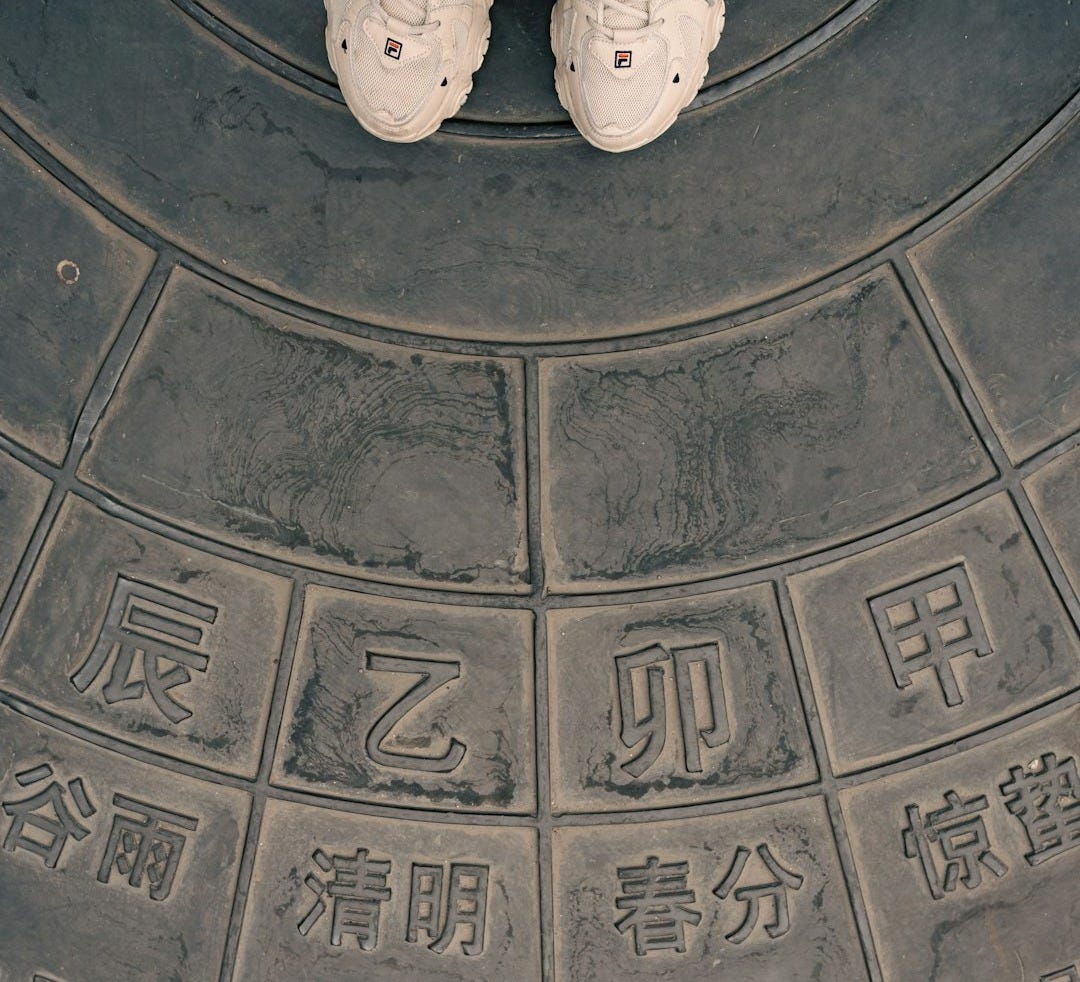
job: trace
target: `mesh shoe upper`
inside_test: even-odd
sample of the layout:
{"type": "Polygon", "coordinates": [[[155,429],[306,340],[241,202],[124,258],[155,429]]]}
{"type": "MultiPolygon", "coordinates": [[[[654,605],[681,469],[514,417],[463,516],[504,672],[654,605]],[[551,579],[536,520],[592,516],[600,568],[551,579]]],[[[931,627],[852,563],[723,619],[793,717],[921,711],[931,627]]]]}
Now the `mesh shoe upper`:
{"type": "Polygon", "coordinates": [[[654,138],[666,129],[698,90],[708,66],[708,55],[718,39],[723,25],[723,0],[557,0],[552,19],[552,43],[556,58],[556,82],[561,100],[584,135],[594,144],[608,150],[631,149],[654,138]]]}
{"type": "Polygon", "coordinates": [[[489,0],[326,0],[329,19],[327,38],[328,55],[350,108],[365,127],[383,138],[405,141],[423,138],[460,107],[472,86],[471,77],[486,51],[489,0]]]}
{"type": "Polygon", "coordinates": [[[629,69],[616,68],[619,45],[601,33],[594,31],[585,38],[581,61],[582,86],[584,106],[592,125],[599,129],[609,128],[621,132],[629,132],[647,119],[660,101],[667,77],[668,47],[662,36],[654,34],[639,39],[633,44],[632,63],[629,69]]]}
{"type": "Polygon", "coordinates": [[[441,81],[439,74],[443,61],[443,52],[439,37],[432,31],[411,35],[376,16],[364,16],[353,23],[349,44],[351,77],[357,94],[374,112],[386,114],[396,123],[403,123],[414,116],[441,81]]]}

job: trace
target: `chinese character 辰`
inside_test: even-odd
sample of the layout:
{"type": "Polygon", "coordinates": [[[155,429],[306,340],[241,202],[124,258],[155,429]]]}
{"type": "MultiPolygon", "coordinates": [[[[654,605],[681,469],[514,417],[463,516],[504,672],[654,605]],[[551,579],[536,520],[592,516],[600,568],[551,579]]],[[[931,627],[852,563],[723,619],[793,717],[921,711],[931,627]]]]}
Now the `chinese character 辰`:
{"type": "Polygon", "coordinates": [[[616,656],[615,661],[621,724],[619,738],[629,751],[641,748],[621,767],[634,777],[640,777],[655,763],[663,749],[667,738],[667,714],[666,681],[669,663],[673,669],[685,769],[690,773],[702,772],[700,743],[714,749],[730,740],[730,730],[725,700],[719,646],[713,643],[667,650],[659,645],[616,656]],[[695,690],[694,665],[700,666],[708,719],[704,726],[698,722],[698,701],[695,690]],[[646,705],[639,710],[635,681],[643,671],[645,678],[643,688],[646,705]]]}
{"type": "Polygon", "coordinates": [[[771,897],[773,904],[773,916],[764,926],[769,938],[776,939],[788,933],[791,927],[787,891],[798,891],[805,881],[803,876],[787,868],[773,856],[768,844],[760,844],[755,851],[772,877],[770,881],[752,886],[736,887],[751,854],[749,849],[739,846],[728,871],[721,882],[713,891],[719,899],[725,900],[734,890],[734,900],[748,904],[742,923],[726,936],[727,940],[739,944],[747,940],[760,919],[762,901],[771,897]]]}
{"type": "Polygon", "coordinates": [[[368,756],[375,762],[383,766],[433,773],[449,773],[457,768],[465,756],[466,746],[455,738],[451,737],[445,751],[437,756],[428,756],[387,750],[383,745],[392,730],[404,717],[429,696],[448,683],[460,677],[461,663],[431,659],[366,652],[365,667],[370,671],[386,672],[419,675],[421,679],[414,685],[376,721],[367,735],[365,746],[368,756]]]}
{"type": "Polygon", "coordinates": [[[1055,753],[1046,753],[1026,767],[1018,766],[1010,769],[1010,780],[1000,785],[1008,809],[1024,826],[1032,850],[1026,857],[1030,865],[1034,866],[1080,845],[1080,776],[1075,759],[1071,757],[1059,762],[1055,753]]]}
{"type": "Polygon", "coordinates": [[[171,892],[186,839],[177,829],[196,831],[198,820],[146,804],[114,793],[112,805],[133,815],[116,814],[97,877],[100,882],[109,883],[114,868],[127,878],[129,885],[138,889],[146,876],[151,900],[165,901],[171,892]]]}
{"type": "Polygon", "coordinates": [[[639,957],[655,951],[672,950],[679,953],[686,952],[685,932],[687,925],[695,926],[701,921],[702,914],[688,906],[696,903],[696,892],[687,886],[690,862],[660,863],[656,856],[648,856],[644,867],[618,868],[618,876],[623,893],[615,901],[617,909],[629,911],[615,925],[621,934],[633,930],[635,952],[639,957]]]}
{"type": "Polygon", "coordinates": [[[965,568],[958,566],[871,599],[869,603],[897,689],[911,686],[913,673],[928,669],[935,672],[947,706],[956,707],[964,702],[951,662],[969,653],[982,658],[993,653],[965,568]]]}
{"type": "Polygon", "coordinates": [[[206,651],[207,629],[216,622],[218,609],[173,592],[119,575],[114,586],[103,627],[90,655],[70,679],[77,691],[84,692],[101,676],[110,660],[113,666],[102,691],[107,704],[139,699],[148,692],[157,709],[175,725],[187,719],[193,714],[174,698],[171,691],[189,682],[192,672],[207,672],[209,657],[206,651]],[[136,669],[141,673],[142,679],[131,677],[136,669]]]}
{"type": "MultiPolygon", "coordinates": [[[[64,787],[54,779],[44,788],[27,798],[3,803],[3,811],[13,818],[3,842],[3,848],[10,852],[22,849],[41,857],[46,868],[55,868],[69,838],[81,841],[92,831],[80,824],[68,807],[64,787]],[[33,837],[26,834],[27,825],[41,834],[33,837]]],[[[83,819],[88,819],[97,812],[90,801],[81,778],[76,778],[68,782],[66,791],[70,793],[76,809],[83,819]]],[[[50,764],[42,764],[36,767],[16,773],[16,783],[25,788],[53,777],[54,772],[50,764]]]]}
{"type": "Polygon", "coordinates": [[[353,936],[362,950],[373,951],[378,943],[381,905],[393,895],[386,882],[392,866],[390,860],[370,860],[367,849],[357,849],[354,856],[329,855],[320,848],[313,855],[313,860],[324,874],[334,874],[328,883],[315,874],[308,874],[304,883],[317,895],[314,904],[298,925],[299,934],[306,937],[326,911],[328,896],[332,907],[330,944],[339,948],[345,936],[353,936]]]}
{"type": "Polygon", "coordinates": [[[908,826],[903,829],[904,854],[908,859],[919,859],[931,896],[936,900],[942,899],[947,892],[952,892],[959,881],[970,891],[982,883],[981,865],[997,877],[1003,876],[1009,868],[992,851],[982,815],[977,814],[989,807],[985,795],[963,802],[955,790],[945,792],[946,807],[929,812],[924,819],[917,805],[907,805],[908,826]],[[945,861],[944,876],[940,873],[934,859],[932,847],[937,844],[945,861]]]}
{"type": "Polygon", "coordinates": [[[483,865],[453,863],[450,867],[450,883],[444,915],[444,866],[428,864],[413,864],[412,869],[409,913],[406,940],[416,943],[422,930],[430,941],[429,948],[441,955],[453,942],[460,927],[469,935],[460,942],[462,952],[467,955],[477,955],[483,953],[486,927],[487,897],[489,869],[483,865]]]}

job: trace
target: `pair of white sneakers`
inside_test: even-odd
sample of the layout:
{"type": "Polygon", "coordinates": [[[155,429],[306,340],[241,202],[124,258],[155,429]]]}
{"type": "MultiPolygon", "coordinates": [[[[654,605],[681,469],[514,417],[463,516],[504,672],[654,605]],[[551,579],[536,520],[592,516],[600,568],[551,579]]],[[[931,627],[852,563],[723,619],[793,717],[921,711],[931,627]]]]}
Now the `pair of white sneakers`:
{"type": "MultiPolygon", "coordinates": [[[[724,0],[556,0],[551,19],[551,45],[556,58],[555,83],[559,99],[584,137],[596,147],[616,153],[645,145],[667,130],[699,91],[708,70],[708,56],[718,43],[724,24],[724,0]]],[[[350,110],[365,129],[384,140],[412,143],[429,135],[464,105],[489,45],[491,0],[325,0],[328,16],[326,39],[328,56],[350,110]]]]}

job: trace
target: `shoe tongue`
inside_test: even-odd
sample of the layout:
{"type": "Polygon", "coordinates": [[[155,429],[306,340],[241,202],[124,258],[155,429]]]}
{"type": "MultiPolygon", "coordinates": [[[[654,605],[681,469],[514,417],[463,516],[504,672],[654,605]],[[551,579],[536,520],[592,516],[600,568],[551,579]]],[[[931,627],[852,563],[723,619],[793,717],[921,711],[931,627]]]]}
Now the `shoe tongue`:
{"type": "Polygon", "coordinates": [[[603,14],[603,21],[605,26],[617,30],[639,30],[647,26],[649,22],[648,0],[620,0],[624,6],[632,8],[640,13],[625,13],[599,0],[604,5],[603,14]]]}
{"type": "Polygon", "coordinates": [[[426,23],[428,14],[426,2],[415,2],[415,0],[380,0],[380,4],[388,15],[411,26],[419,27],[426,23]]]}

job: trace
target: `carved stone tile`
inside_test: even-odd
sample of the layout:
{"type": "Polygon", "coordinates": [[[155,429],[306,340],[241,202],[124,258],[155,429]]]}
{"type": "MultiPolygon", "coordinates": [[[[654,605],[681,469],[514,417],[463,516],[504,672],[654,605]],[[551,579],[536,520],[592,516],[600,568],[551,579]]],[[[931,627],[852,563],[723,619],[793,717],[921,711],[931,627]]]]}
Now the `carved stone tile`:
{"type": "Polygon", "coordinates": [[[844,774],[944,743],[1020,713],[1080,684],[1080,645],[1037,554],[1008,498],[1001,494],[904,538],[791,578],[790,587],[833,765],[844,774]]]}
{"type": "Polygon", "coordinates": [[[299,644],[274,769],[274,783],[358,800],[391,803],[412,807],[514,813],[531,812],[535,806],[535,758],[532,636],[532,616],[524,611],[473,608],[384,599],[313,586],[308,590],[299,644]]]}
{"type": "Polygon", "coordinates": [[[798,982],[820,979],[857,980],[867,977],[824,803],[814,796],[797,802],[723,815],[655,823],[556,829],[554,836],[556,974],[559,979],[665,980],[683,982],[784,980],[798,982]]]}
{"type": "Polygon", "coordinates": [[[248,794],[153,768],[74,739],[0,708],[0,963],[4,980],[30,980],[36,973],[67,982],[115,982],[122,979],[213,979],[219,975],[250,802],[248,794]]]}
{"type": "Polygon", "coordinates": [[[817,774],[773,589],[765,585],[682,600],[550,611],[547,618],[553,759],[553,800],[557,811],[599,811],[660,807],[749,795],[757,792],[814,781],[817,774]]]}
{"type": "Polygon", "coordinates": [[[386,982],[504,980],[535,982],[540,976],[536,832],[526,829],[493,828],[381,819],[271,801],[265,812],[241,938],[236,979],[249,982],[283,978],[309,979],[313,982],[350,982],[363,977],[386,982]]]}
{"type": "Polygon", "coordinates": [[[104,219],[25,155],[5,137],[0,134],[0,184],[4,186],[3,206],[0,210],[0,268],[3,274],[3,306],[0,315],[0,431],[57,465],[64,459],[82,404],[153,263],[153,252],[104,219]]]}
{"type": "Polygon", "coordinates": [[[977,748],[840,793],[863,896],[886,982],[951,982],[972,979],[1069,979],[1068,971],[1080,958],[1080,943],[1076,930],[1080,905],[1076,885],[1080,870],[1080,710],[1074,708],[977,748]]]}
{"type": "Polygon", "coordinates": [[[287,580],[183,546],[101,512],[82,499],[67,498],[25,591],[0,656],[0,684],[33,702],[90,727],[158,752],[213,768],[254,777],[257,770],[292,587],[287,580]]]}
{"type": "Polygon", "coordinates": [[[81,471],[87,479],[151,513],[241,546],[354,575],[461,589],[527,593],[528,566],[524,527],[523,386],[520,364],[507,359],[459,357],[365,341],[288,318],[186,273],[175,274],[99,427],[81,471]]]}
{"type": "Polygon", "coordinates": [[[924,508],[944,501],[990,477],[993,471],[896,282],[888,272],[879,271],[824,298],[747,327],[679,344],[609,355],[552,360],[543,364],[541,381],[545,548],[554,589],[575,592],[693,580],[802,553],[869,532],[912,515],[915,502],[924,508]]]}

